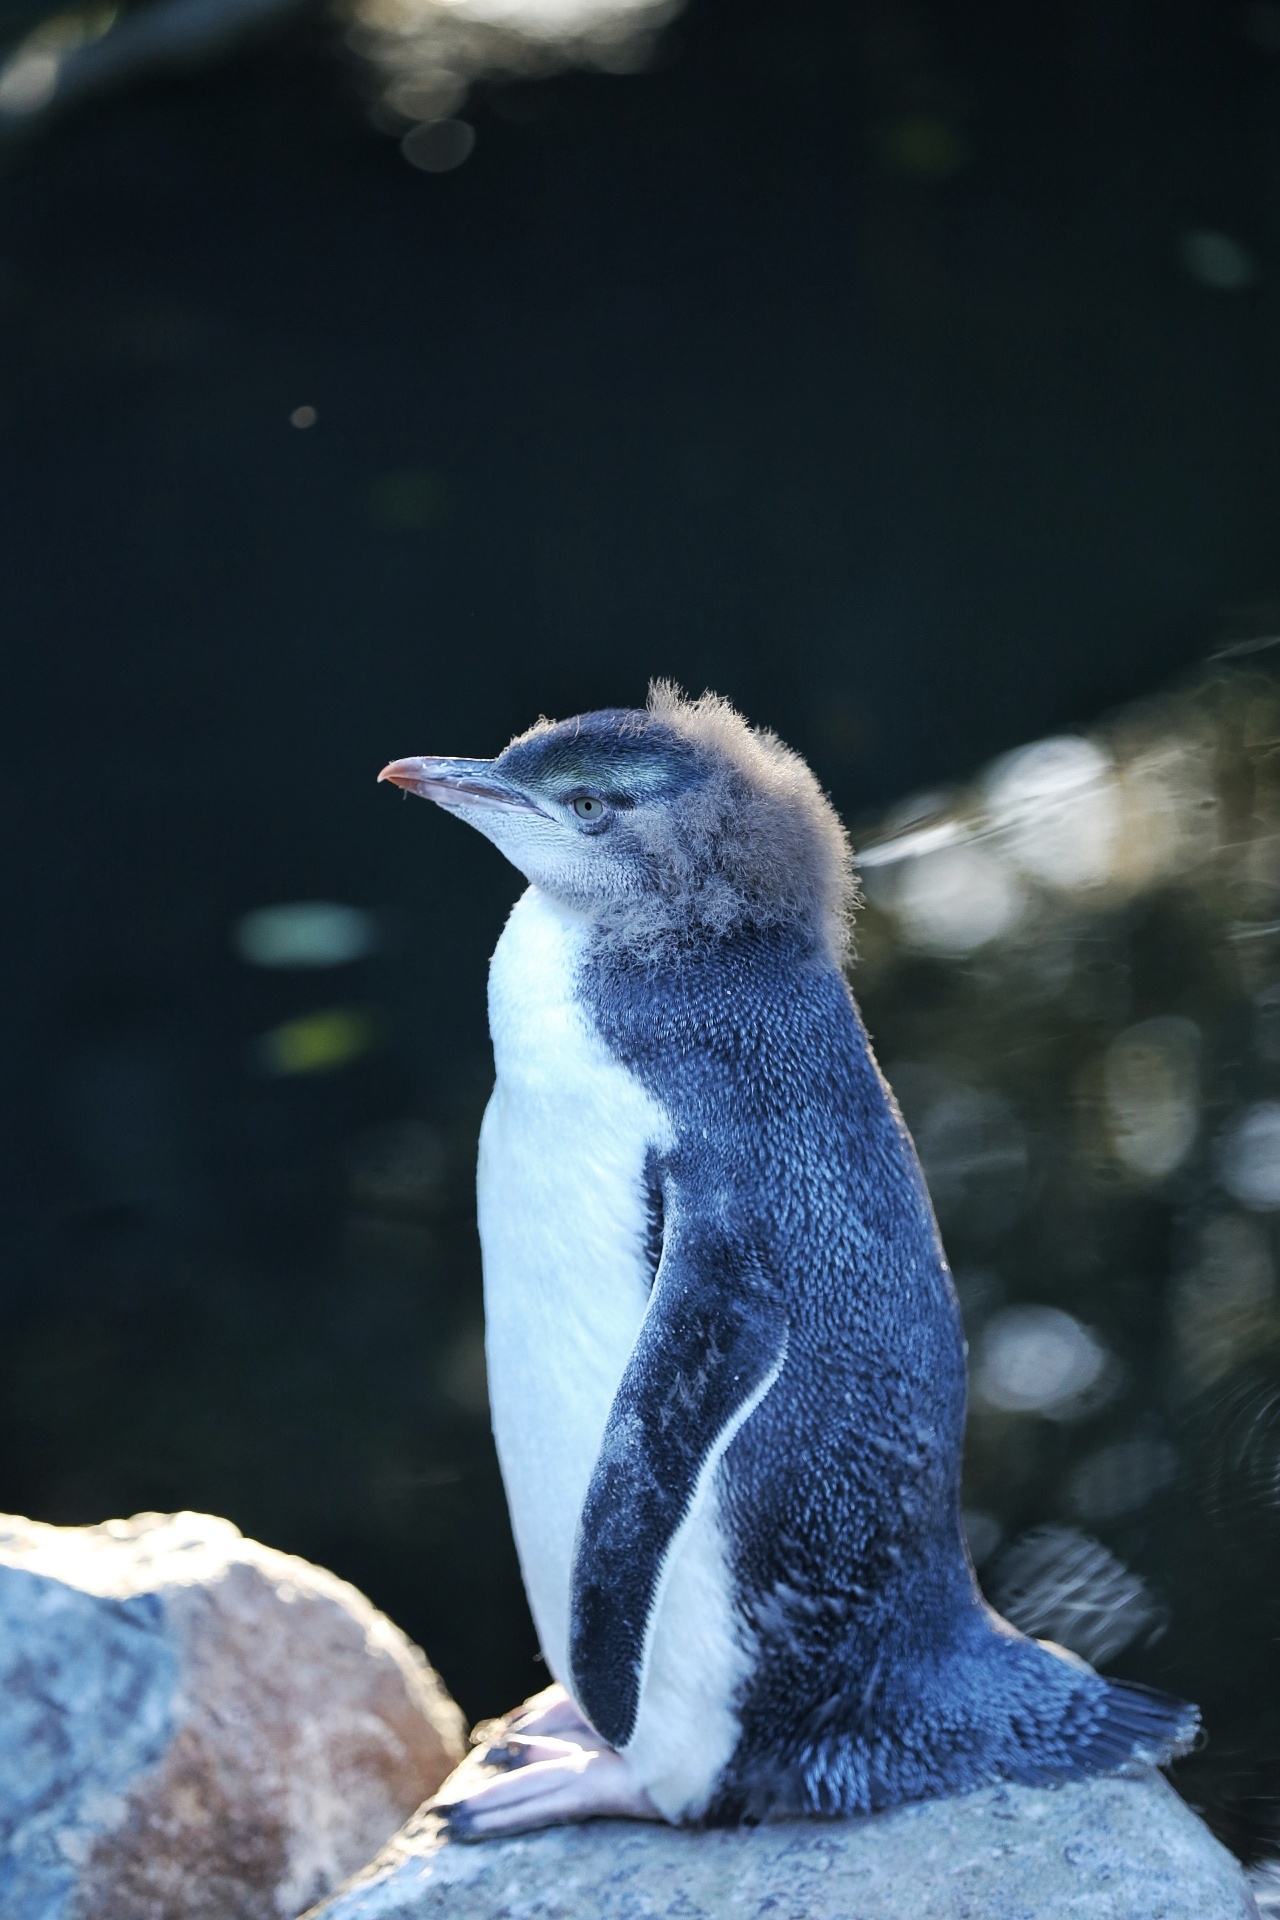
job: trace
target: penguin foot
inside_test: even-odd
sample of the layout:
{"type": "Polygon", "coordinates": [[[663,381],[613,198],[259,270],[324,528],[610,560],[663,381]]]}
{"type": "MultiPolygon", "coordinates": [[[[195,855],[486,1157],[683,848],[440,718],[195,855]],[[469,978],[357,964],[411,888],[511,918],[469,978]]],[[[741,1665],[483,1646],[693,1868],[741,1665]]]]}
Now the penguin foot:
{"type": "Polygon", "coordinates": [[[550,1737],[532,1738],[518,1737],[524,1757],[507,1763],[508,1770],[457,1796],[428,1803],[444,1820],[450,1838],[473,1842],[602,1816],[655,1820],[661,1818],[645,1792],[633,1783],[625,1759],[604,1746],[586,1747],[550,1737]]]}
{"type": "Polygon", "coordinates": [[[559,1742],[567,1741],[597,1751],[605,1744],[585,1719],[565,1689],[557,1684],[550,1686],[501,1717],[478,1724],[472,1731],[471,1742],[486,1766],[512,1767],[550,1756],[530,1749],[530,1743],[551,1735],[559,1742]]]}
{"type": "Polygon", "coordinates": [[[599,1749],[602,1743],[563,1686],[553,1684],[530,1698],[506,1715],[500,1723],[504,1733],[526,1735],[553,1735],[574,1740],[583,1745],[599,1749]]]}

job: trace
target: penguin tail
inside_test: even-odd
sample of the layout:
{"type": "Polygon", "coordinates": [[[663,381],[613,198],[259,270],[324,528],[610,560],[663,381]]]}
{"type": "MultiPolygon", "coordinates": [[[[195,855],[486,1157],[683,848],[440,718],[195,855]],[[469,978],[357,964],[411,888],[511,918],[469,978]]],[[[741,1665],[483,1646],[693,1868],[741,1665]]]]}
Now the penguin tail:
{"type": "Polygon", "coordinates": [[[868,1715],[866,1689],[842,1691],[824,1706],[820,1726],[798,1728],[789,1749],[744,1753],[727,1774],[705,1821],[718,1825],[786,1815],[866,1813],[908,1801],[962,1793],[1003,1782],[1035,1788],[1165,1766],[1193,1747],[1201,1720],[1195,1705],[1140,1683],[1101,1676],[1076,1655],[994,1625],[988,1613],[966,1645],[928,1670],[919,1660],[901,1663],[897,1678],[907,1683],[895,1696],[880,1697],[868,1715]]]}
{"type": "Polygon", "coordinates": [[[1191,1750],[1200,1730],[1200,1711],[1195,1705],[1140,1683],[1108,1678],[1094,1717],[1070,1744],[1073,1774],[1109,1773],[1130,1765],[1161,1767],[1191,1750]]]}

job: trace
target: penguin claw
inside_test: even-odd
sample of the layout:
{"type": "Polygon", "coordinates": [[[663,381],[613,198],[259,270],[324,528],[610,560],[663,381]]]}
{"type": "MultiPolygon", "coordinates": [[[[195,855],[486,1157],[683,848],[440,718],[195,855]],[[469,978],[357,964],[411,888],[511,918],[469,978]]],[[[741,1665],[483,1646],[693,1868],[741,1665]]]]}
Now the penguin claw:
{"type": "Polygon", "coordinates": [[[442,1806],[434,1808],[441,1818],[442,1828],[446,1838],[454,1841],[467,1842],[479,1837],[472,1832],[472,1819],[465,1802],[458,1802],[448,1806],[442,1806]]]}
{"type": "Polygon", "coordinates": [[[539,1747],[561,1749],[553,1757],[533,1759],[495,1777],[453,1800],[432,1803],[450,1839],[469,1843],[602,1816],[652,1820],[660,1818],[645,1792],[632,1782],[625,1760],[609,1748],[587,1749],[564,1742],[536,1742],[539,1747]]]}

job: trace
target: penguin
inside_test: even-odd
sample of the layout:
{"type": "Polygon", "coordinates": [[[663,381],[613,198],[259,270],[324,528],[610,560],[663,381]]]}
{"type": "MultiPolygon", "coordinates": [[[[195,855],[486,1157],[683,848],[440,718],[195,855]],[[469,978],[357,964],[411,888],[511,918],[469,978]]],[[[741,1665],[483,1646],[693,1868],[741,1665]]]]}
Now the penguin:
{"type": "Polygon", "coordinates": [[[855,878],[846,832],[805,761],[722,699],[655,683],[645,710],[609,709],[531,727],[492,761],[420,756],[393,762],[378,776],[468,821],[499,848],[529,882],[496,945],[488,989],[496,1084],[481,1127],[477,1189],[493,1428],[527,1597],[553,1685],[508,1717],[492,1752],[506,1767],[446,1797],[450,1832],[473,1840],[602,1814],[730,1827],[795,1815],[852,1815],[1004,1781],[1037,1785],[1169,1761],[1192,1744],[1198,1710],[1159,1692],[1101,1676],[1065,1650],[1022,1636],[979,1593],[959,1514],[966,1356],[956,1295],[919,1163],[845,977],[855,878]]]}

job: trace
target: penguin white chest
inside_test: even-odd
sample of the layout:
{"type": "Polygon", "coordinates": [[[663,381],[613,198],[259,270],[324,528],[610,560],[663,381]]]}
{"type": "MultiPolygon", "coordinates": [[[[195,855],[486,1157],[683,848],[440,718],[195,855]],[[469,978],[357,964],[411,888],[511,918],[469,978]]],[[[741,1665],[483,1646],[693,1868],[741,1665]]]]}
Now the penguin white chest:
{"type": "Polygon", "coordinates": [[[485,1292],[487,1361],[493,1425],[522,1571],[545,1657],[553,1675],[568,1686],[570,1583],[578,1523],[612,1403],[644,1317],[651,1283],[646,1256],[645,1163],[649,1150],[670,1144],[670,1125],[661,1107],[605,1046],[574,995],[586,934],[582,921],[533,888],[518,901],[495,952],[490,973],[490,1022],[498,1077],[481,1132],[478,1191],[485,1292]]]}

